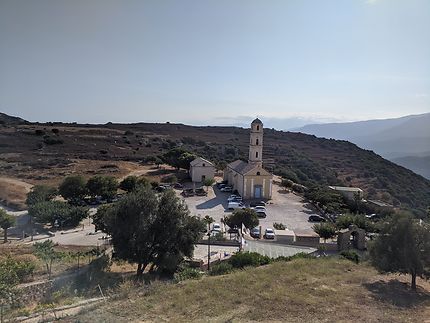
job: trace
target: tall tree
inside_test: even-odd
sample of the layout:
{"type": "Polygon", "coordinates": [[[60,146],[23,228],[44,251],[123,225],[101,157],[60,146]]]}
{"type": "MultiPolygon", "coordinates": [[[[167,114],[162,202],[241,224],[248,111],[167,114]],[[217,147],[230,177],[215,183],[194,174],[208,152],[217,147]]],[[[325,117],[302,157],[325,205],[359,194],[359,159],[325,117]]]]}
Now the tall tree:
{"type": "Polygon", "coordinates": [[[370,256],[372,264],[378,269],[383,272],[397,272],[411,275],[411,286],[412,290],[416,290],[416,277],[425,277],[430,275],[430,224],[423,222],[419,222],[408,214],[396,214],[391,219],[382,229],[380,234],[373,243],[370,244],[370,256]]]}
{"type": "Polygon", "coordinates": [[[28,207],[29,207],[37,203],[42,202],[49,201],[55,197],[58,193],[57,189],[54,187],[49,186],[45,185],[35,185],[27,195],[26,203],[28,207]]]}
{"type": "Polygon", "coordinates": [[[87,189],[91,196],[95,197],[100,196],[106,199],[111,199],[117,194],[118,183],[115,177],[109,176],[104,176],[96,175],[98,176],[91,177],[88,181],[86,185],[87,189]]]}
{"type": "Polygon", "coordinates": [[[70,176],[65,178],[59,187],[59,192],[62,197],[70,202],[76,202],[81,199],[87,194],[86,183],[85,179],[81,176],[70,176]]]}
{"type": "Polygon", "coordinates": [[[147,267],[152,264],[151,269],[156,267],[170,271],[174,269],[184,256],[192,256],[194,245],[202,235],[203,224],[198,218],[190,216],[187,207],[175,194],[172,190],[166,191],[158,198],[148,186],[129,194],[105,212],[104,221],[106,232],[111,235],[116,254],[119,258],[138,264],[137,275],[141,276],[147,267]]]}
{"type": "Polygon", "coordinates": [[[254,228],[254,227],[258,226],[259,222],[259,219],[255,211],[251,209],[247,208],[245,209],[237,209],[230,215],[225,217],[225,223],[231,228],[238,227],[236,228],[241,228],[242,224],[248,229],[254,228]]]}
{"type": "Polygon", "coordinates": [[[16,221],[14,216],[7,213],[5,210],[1,209],[0,210],[0,227],[3,229],[4,233],[4,243],[7,243],[8,239],[8,229],[14,225],[16,221]]]}

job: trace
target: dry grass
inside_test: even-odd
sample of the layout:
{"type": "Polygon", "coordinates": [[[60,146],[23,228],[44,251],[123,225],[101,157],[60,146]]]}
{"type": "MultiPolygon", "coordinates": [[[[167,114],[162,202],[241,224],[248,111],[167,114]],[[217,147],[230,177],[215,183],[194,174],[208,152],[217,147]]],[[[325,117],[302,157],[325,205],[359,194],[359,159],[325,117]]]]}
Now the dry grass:
{"type": "Polygon", "coordinates": [[[30,191],[32,185],[24,182],[17,179],[2,177],[0,177],[0,202],[6,206],[16,209],[21,210],[25,210],[26,206],[25,202],[27,193],[30,191]]]}
{"type": "Polygon", "coordinates": [[[410,293],[402,283],[377,274],[373,269],[365,265],[356,265],[348,261],[332,259],[306,260],[302,259],[287,263],[282,262],[263,267],[241,271],[226,276],[214,277],[206,277],[199,281],[187,281],[176,285],[159,284],[149,289],[144,287],[132,289],[126,293],[126,297],[95,309],[81,314],[77,318],[79,322],[122,322],[167,321],[181,322],[200,321],[227,322],[253,321],[322,322],[344,322],[348,321],[367,322],[423,322],[430,315],[430,285],[425,285],[426,291],[422,287],[418,294],[410,293]]]}

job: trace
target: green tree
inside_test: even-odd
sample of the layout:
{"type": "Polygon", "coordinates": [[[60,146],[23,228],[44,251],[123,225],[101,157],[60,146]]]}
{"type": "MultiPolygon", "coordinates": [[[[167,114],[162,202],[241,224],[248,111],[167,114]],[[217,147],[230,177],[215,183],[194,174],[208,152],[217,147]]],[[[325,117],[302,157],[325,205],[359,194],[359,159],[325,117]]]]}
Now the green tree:
{"type": "Polygon", "coordinates": [[[186,205],[176,196],[174,191],[168,189],[158,198],[150,188],[145,187],[140,190],[131,193],[122,199],[106,212],[104,218],[107,233],[111,235],[113,244],[117,257],[138,264],[137,275],[141,276],[150,263],[152,271],[156,266],[159,270],[165,270],[169,272],[175,269],[184,256],[192,257],[195,243],[201,238],[204,223],[196,217],[190,216],[186,205]]]}
{"type": "Polygon", "coordinates": [[[242,223],[247,229],[249,229],[253,228],[259,225],[259,219],[255,211],[251,209],[247,208],[245,209],[237,209],[230,215],[225,217],[225,223],[231,228],[235,227],[240,228],[242,227],[242,223]]]}
{"type": "Polygon", "coordinates": [[[83,207],[72,206],[67,203],[59,201],[47,201],[45,202],[41,202],[31,206],[29,209],[29,215],[34,218],[37,222],[42,223],[49,223],[53,225],[57,222],[60,226],[75,226],[79,224],[84,218],[88,216],[88,209],[83,207]]]}
{"type": "Polygon", "coordinates": [[[4,243],[7,243],[8,239],[8,229],[14,225],[16,221],[14,216],[7,213],[5,210],[1,209],[0,210],[0,228],[2,228],[4,232],[4,243]]]}
{"type": "Polygon", "coordinates": [[[58,193],[57,189],[54,187],[49,186],[45,185],[35,185],[27,195],[26,203],[28,207],[37,203],[52,200],[58,193]]]}
{"type": "Polygon", "coordinates": [[[288,179],[282,179],[281,183],[281,187],[286,188],[284,189],[292,188],[294,184],[294,182],[292,180],[288,179]]]}
{"type": "Polygon", "coordinates": [[[59,194],[65,199],[73,203],[78,201],[84,198],[87,193],[86,185],[86,181],[83,177],[78,175],[79,176],[70,176],[65,178],[59,187],[59,194]]]}
{"type": "Polygon", "coordinates": [[[215,183],[215,182],[214,178],[206,178],[203,183],[203,184],[206,188],[207,192],[209,190],[207,189],[215,183]]]}
{"type": "Polygon", "coordinates": [[[391,219],[382,229],[380,234],[370,245],[370,258],[373,265],[379,270],[383,272],[397,272],[411,275],[411,286],[412,290],[416,290],[416,277],[429,277],[430,271],[430,225],[424,222],[420,223],[408,214],[396,214],[391,219]]]}
{"type": "Polygon", "coordinates": [[[102,176],[98,175],[89,179],[86,185],[87,189],[91,196],[95,197],[100,196],[105,199],[112,199],[117,194],[118,183],[115,177],[109,176],[102,176]]]}
{"type": "Polygon", "coordinates": [[[102,205],[98,208],[96,213],[92,215],[93,221],[94,226],[95,224],[95,230],[98,231],[108,232],[108,224],[110,220],[107,218],[113,213],[110,213],[112,206],[110,205],[102,205]]]}
{"type": "Polygon", "coordinates": [[[47,240],[43,242],[37,242],[33,245],[34,249],[34,253],[40,260],[44,262],[49,278],[50,279],[51,279],[52,271],[52,266],[53,262],[58,260],[62,258],[63,254],[62,253],[55,250],[54,247],[55,245],[52,240],[47,240]]]}
{"type": "Polygon", "coordinates": [[[193,154],[181,148],[174,148],[162,155],[162,159],[168,164],[178,169],[182,168],[185,169],[189,169],[190,163],[190,162],[196,158],[197,157],[193,154]]]}
{"type": "Polygon", "coordinates": [[[322,238],[324,239],[324,243],[326,243],[326,240],[330,238],[333,238],[336,234],[336,229],[334,225],[330,223],[318,223],[313,226],[313,230],[322,238]]]}
{"type": "Polygon", "coordinates": [[[143,177],[139,177],[131,175],[123,179],[119,185],[120,188],[125,191],[130,192],[140,188],[142,186],[150,186],[150,182],[147,178],[143,177]]]}

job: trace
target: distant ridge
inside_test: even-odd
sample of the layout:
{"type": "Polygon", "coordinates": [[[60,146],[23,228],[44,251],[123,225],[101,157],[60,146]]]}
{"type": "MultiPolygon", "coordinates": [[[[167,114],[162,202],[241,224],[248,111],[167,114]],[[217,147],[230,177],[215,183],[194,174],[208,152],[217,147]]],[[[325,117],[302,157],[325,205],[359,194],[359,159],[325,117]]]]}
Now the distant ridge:
{"type": "Polygon", "coordinates": [[[386,158],[412,170],[418,174],[429,178],[430,170],[430,164],[425,162],[430,159],[430,113],[407,116],[393,119],[373,120],[343,123],[315,124],[307,125],[296,130],[296,131],[321,137],[350,141],[365,149],[372,150],[378,154],[386,158]]]}
{"type": "Polygon", "coordinates": [[[23,124],[28,124],[29,122],[21,118],[13,116],[8,115],[4,113],[0,112],[0,124],[12,125],[23,124]]]}

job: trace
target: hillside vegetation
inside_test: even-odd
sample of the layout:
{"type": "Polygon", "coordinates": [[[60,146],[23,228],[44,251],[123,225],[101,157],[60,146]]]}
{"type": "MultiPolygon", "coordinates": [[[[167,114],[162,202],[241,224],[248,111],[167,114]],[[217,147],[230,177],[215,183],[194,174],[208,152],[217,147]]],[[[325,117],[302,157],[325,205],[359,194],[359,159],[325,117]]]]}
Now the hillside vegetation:
{"type": "MultiPolygon", "coordinates": [[[[288,263],[280,262],[257,268],[247,269],[223,276],[205,277],[200,280],[189,280],[174,285],[161,283],[150,286],[132,287],[128,284],[124,285],[118,297],[97,308],[87,310],[73,318],[74,322],[114,322],[169,321],[179,322],[202,321],[223,322],[234,321],[334,322],[348,321],[367,322],[421,322],[429,317],[430,295],[421,286],[418,293],[414,294],[407,289],[404,283],[381,276],[365,265],[357,265],[346,260],[328,259],[298,259],[288,263]]],[[[419,283],[426,288],[425,282],[419,283]]]]}
{"type": "MultiPolygon", "coordinates": [[[[249,130],[235,127],[196,127],[179,124],[153,124],[147,123],[129,124],[84,125],[55,123],[39,124],[6,124],[0,127],[0,174],[15,178],[17,173],[22,180],[38,181],[39,171],[63,169],[62,174],[69,174],[78,160],[147,162],[175,147],[181,147],[214,161],[221,169],[224,164],[238,158],[247,159],[249,138],[249,130]]],[[[345,141],[318,138],[306,134],[265,129],[264,146],[265,167],[277,174],[308,186],[315,184],[358,186],[365,190],[369,198],[380,199],[392,204],[421,210],[422,215],[430,204],[430,181],[369,151],[361,149],[355,145],[345,141]]]]}

